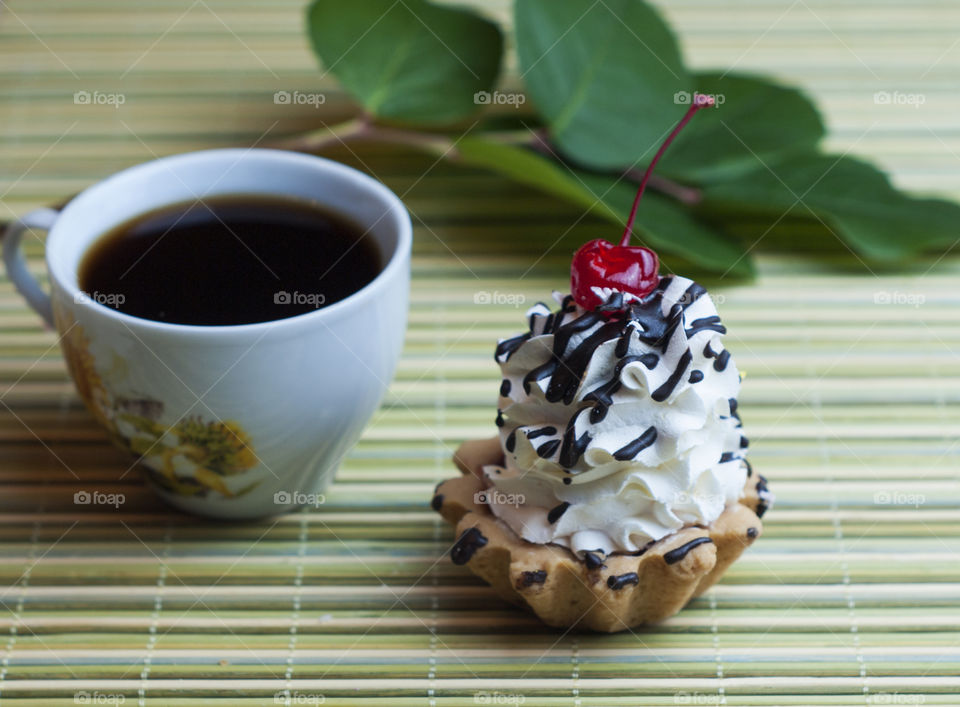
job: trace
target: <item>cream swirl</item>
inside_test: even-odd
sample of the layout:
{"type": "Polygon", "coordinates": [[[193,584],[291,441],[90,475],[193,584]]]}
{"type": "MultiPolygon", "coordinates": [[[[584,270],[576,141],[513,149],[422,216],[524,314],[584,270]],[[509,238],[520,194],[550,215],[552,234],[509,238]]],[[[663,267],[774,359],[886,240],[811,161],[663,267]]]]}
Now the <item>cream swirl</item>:
{"type": "Polygon", "coordinates": [[[746,447],[735,405],[740,383],[738,371],[721,340],[726,331],[705,289],[686,278],[668,275],[647,297],[627,303],[617,293],[599,310],[583,311],[569,296],[558,299],[561,308],[553,314],[542,302],[528,311],[529,333],[499,343],[495,357],[503,372],[497,418],[506,464],[483,469],[491,489],[487,496],[492,512],[530,543],[557,543],[579,553],[635,552],[687,525],[710,523],[740,498],[747,474],[746,447]]]}

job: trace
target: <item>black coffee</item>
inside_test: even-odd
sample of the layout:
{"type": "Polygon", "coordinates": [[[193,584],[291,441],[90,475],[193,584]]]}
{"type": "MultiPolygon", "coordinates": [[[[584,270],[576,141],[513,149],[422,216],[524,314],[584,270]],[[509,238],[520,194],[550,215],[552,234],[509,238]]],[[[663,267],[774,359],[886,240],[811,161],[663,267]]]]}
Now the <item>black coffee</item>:
{"type": "Polygon", "coordinates": [[[164,322],[195,325],[233,325],[269,321],[302,314],[335,303],[367,285],[382,270],[382,257],[372,237],[346,218],[306,201],[260,196],[230,195],[180,203],[145,213],[106,232],[86,253],[79,269],[79,286],[89,298],[130,315],[164,322]]]}

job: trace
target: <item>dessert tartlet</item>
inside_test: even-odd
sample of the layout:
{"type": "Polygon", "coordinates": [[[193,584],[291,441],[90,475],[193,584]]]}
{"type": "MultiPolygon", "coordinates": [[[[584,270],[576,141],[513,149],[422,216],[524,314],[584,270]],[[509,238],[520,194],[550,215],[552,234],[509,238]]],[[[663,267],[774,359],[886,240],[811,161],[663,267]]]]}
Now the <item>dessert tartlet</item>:
{"type": "Polygon", "coordinates": [[[684,277],[660,274],[657,256],[646,248],[629,246],[633,216],[652,168],[675,134],[710,99],[700,96],[654,158],[641,184],[621,245],[595,239],[578,250],[572,265],[571,295],[555,294],[556,310],[540,302],[527,312],[528,332],[500,341],[494,356],[503,371],[496,417],[498,437],[465,442],[453,458],[463,475],[439,484],[431,506],[457,529],[451,558],[489,583],[503,599],[531,608],[547,625],[612,632],[667,618],[711,586],[763,530],[760,518],[772,501],[764,478],[753,472],[746,458],[748,445],[736,407],[741,375],[723,341],[726,330],[706,289],[684,277]]]}

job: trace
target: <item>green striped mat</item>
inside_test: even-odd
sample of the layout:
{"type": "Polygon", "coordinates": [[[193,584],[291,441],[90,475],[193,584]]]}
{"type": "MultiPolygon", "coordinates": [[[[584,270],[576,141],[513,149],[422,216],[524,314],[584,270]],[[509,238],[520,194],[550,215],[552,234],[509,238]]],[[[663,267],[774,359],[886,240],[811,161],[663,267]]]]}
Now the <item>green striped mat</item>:
{"type": "MultiPolygon", "coordinates": [[[[756,283],[714,288],[745,383],[740,408],[752,440],[751,458],[779,496],[763,537],[712,591],[663,625],[611,636],[565,634],[505,605],[469,573],[447,561],[451,532],[426,505],[434,483],[454,473],[448,456],[461,439],[491,433],[498,374],[491,355],[495,338],[523,328],[523,308],[474,304],[478,292],[510,293],[533,303],[564,283],[568,255],[578,243],[610,231],[603,223],[583,218],[558,244],[553,241],[582,215],[577,210],[478,172],[433,164],[419,155],[371,145],[328,153],[378,176],[403,196],[413,212],[416,237],[410,326],[403,360],[386,402],[347,461],[321,510],[254,524],[219,525],[169,513],[132,476],[117,480],[127,465],[77,401],[54,341],[3,279],[0,294],[0,705],[101,704],[184,705],[646,705],[957,704],[960,700],[960,478],[956,440],[960,424],[959,259],[951,256],[896,275],[870,271],[839,249],[823,261],[764,253],[756,283]],[[73,505],[73,494],[84,487],[127,496],[117,512],[73,505]]],[[[0,6],[0,220],[61,199],[124,166],[174,152],[221,145],[265,144],[349,114],[349,105],[318,72],[301,33],[302,0],[5,0],[0,6]],[[272,103],[277,89],[329,91],[324,111],[272,103]],[[122,107],[76,105],[75,91],[122,92],[122,107]]],[[[905,187],[960,196],[956,30],[960,6],[938,2],[790,0],[682,0],[663,5],[695,65],[772,71],[815,92],[825,111],[832,148],[876,156],[905,187]],[[923,93],[920,108],[875,106],[874,91],[923,93]]],[[[507,1],[483,2],[484,11],[506,19],[507,1]]],[[[27,246],[35,272],[42,272],[42,243],[27,246]]]]}

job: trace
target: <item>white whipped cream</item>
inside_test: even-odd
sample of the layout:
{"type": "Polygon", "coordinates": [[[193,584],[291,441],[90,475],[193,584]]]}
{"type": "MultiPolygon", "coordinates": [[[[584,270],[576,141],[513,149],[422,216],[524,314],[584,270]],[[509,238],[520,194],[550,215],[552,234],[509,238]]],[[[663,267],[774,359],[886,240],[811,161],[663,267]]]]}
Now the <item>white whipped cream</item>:
{"type": "Polygon", "coordinates": [[[688,525],[708,525],[741,497],[747,474],[746,443],[735,407],[741,379],[731,357],[722,344],[723,329],[713,303],[702,287],[683,277],[669,276],[642,302],[626,303],[626,314],[606,316],[581,309],[568,297],[555,296],[562,307],[555,315],[542,302],[527,311],[530,333],[499,344],[497,354],[504,378],[497,413],[506,465],[483,468],[491,489],[487,496],[492,512],[523,538],[533,543],[557,543],[577,552],[634,552],[688,525]]]}

